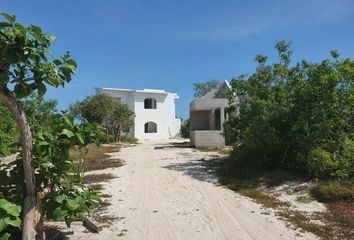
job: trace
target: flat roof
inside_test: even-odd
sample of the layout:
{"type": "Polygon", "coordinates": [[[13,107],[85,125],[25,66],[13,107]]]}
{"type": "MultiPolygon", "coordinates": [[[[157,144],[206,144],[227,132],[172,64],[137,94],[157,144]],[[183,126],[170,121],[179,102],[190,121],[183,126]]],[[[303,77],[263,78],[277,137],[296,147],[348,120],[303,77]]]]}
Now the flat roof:
{"type": "Polygon", "coordinates": [[[97,87],[96,89],[104,90],[117,91],[129,92],[144,93],[161,94],[165,95],[170,94],[176,95],[175,96],[175,98],[179,98],[177,94],[178,93],[171,93],[164,91],[166,90],[152,89],[145,89],[141,90],[127,89],[115,88],[97,87]]]}

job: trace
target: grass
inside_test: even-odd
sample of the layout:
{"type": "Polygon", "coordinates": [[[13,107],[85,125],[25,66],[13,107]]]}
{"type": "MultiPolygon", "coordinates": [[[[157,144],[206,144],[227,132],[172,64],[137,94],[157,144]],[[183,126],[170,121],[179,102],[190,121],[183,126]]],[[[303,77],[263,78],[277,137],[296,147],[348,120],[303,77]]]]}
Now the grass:
{"type": "MultiPolygon", "coordinates": [[[[314,234],[322,239],[334,239],[335,235],[332,232],[332,227],[328,225],[324,225],[316,223],[311,220],[314,220],[312,216],[309,216],[305,213],[300,211],[287,208],[288,209],[282,209],[281,211],[277,211],[276,215],[279,216],[285,220],[291,222],[293,228],[296,229],[301,229],[301,231],[305,231],[310,232],[314,234]]],[[[325,218],[322,218],[318,220],[322,220],[325,218]]],[[[340,238],[343,239],[345,238],[340,238]]]]}
{"type": "Polygon", "coordinates": [[[130,136],[128,136],[122,139],[123,144],[124,143],[133,144],[137,144],[138,143],[138,139],[130,136]]]}
{"type": "Polygon", "coordinates": [[[312,189],[312,195],[318,200],[325,203],[342,202],[350,203],[354,203],[354,179],[350,180],[344,181],[333,181],[321,182],[317,184],[317,186],[312,189]]]}
{"type": "Polygon", "coordinates": [[[95,183],[106,182],[110,180],[115,178],[116,177],[112,174],[108,173],[104,173],[100,174],[95,174],[85,175],[83,179],[84,181],[84,183],[89,184],[95,183]]]}
{"type": "Polygon", "coordinates": [[[190,142],[189,141],[186,141],[182,142],[175,142],[171,143],[174,147],[185,148],[191,148],[190,142]]]}
{"type": "Polygon", "coordinates": [[[278,200],[274,195],[263,190],[266,188],[277,186],[287,181],[294,180],[299,180],[299,178],[283,170],[277,170],[260,172],[250,169],[238,169],[229,165],[226,159],[219,167],[218,176],[219,174],[219,182],[224,185],[240,194],[252,199],[266,208],[273,209],[278,217],[290,223],[286,226],[313,233],[322,239],[354,239],[354,181],[338,181],[320,182],[311,190],[311,196],[299,196],[296,201],[307,203],[314,199],[316,199],[327,204],[328,208],[328,212],[310,214],[291,208],[289,203],[278,200]]]}
{"type": "Polygon", "coordinates": [[[254,189],[250,188],[251,189],[246,189],[242,188],[244,189],[239,189],[238,192],[239,193],[242,195],[246,196],[254,200],[258,203],[262,204],[264,207],[269,208],[277,208],[283,206],[288,206],[290,205],[285,202],[283,202],[279,200],[275,197],[271,195],[267,194],[262,191],[258,189],[254,189]]]}
{"type": "Polygon", "coordinates": [[[75,166],[81,170],[83,169],[86,171],[91,171],[117,167],[124,165],[124,163],[121,159],[111,158],[107,153],[113,153],[119,151],[120,147],[120,144],[104,145],[98,147],[93,144],[89,144],[86,148],[82,149],[74,148],[70,150],[70,155],[74,160],[76,162],[75,166]]]}
{"type": "Polygon", "coordinates": [[[297,202],[306,204],[311,202],[312,200],[311,196],[303,195],[299,196],[296,198],[296,200],[297,202]]]}

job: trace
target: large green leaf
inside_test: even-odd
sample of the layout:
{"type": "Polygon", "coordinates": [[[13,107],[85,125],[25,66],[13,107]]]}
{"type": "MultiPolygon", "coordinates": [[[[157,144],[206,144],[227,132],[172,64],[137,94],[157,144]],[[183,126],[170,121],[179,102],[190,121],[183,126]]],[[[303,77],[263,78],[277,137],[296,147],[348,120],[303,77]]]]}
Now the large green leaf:
{"type": "Polygon", "coordinates": [[[61,134],[67,136],[65,137],[71,138],[75,136],[75,134],[71,131],[67,129],[63,129],[61,133],[61,134]]]}
{"type": "Polygon", "coordinates": [[[39,96],[44,96],[47,90],[46,86],[44,85],[46,84],[41,83],[40,82],[37,86],[39,96]]]}
{"type": "Polygon", "coordinates": [[[15,21],[15,17],[10,15],[6,13],[2,13],[4,12],[0,13],[0,15],[1,15],[5,18],[10,22],[14,22],[15,21]]]}
{"type": "Polygon", "coordinates": [[[0,232],[1,232],[5,229],[6,229],[8,225],[7,224],[4,220],[4,218],[1,218],[0,221],[0,232]]]}
{"type": "Polygon", "coordinates": [[[13,219],[9,218],[5,218],[4,221],[6,224],[14,227],[19,228],[21,227],[21,222],[20,218],[17,217],[13,219]]]}
{"type": "Polygon", "coordinates": [[[5,199],[0,199],[0,208],[7,212],[7,214],[11,215],[16,217],[20,215],[21,211],[21,207],[15,204],[10,202],[5,199]]]}
{"type": "Polygon", "coordinates": [[[4,27],[12,27],[12,24],[7,22],[0,22],[0,26],[1,28],[4,27]]]}
{"type": "Polygon", "coordinates": [[[55,197],[55,201],[58,203],[63,203],[65,199],[66,201],[67,197],[66,195],[59,195],[55,197]]]}
{"type": "Polygon", "coordinates": [[[63,219],[67,216],[68,212],[68,211],[63,209],[60,207],[56,208],[53,212],[53,216],[55,220],[58,220],[63,219]]]}
{"type": "Polygon", "coordinates": [[[0,236],[0,240],[6,240],[10,239],[10,236],[12,236],[8,233],[6,233],[0,236]]]}
{"type": "Polygon", "coordinates": [[[80,205],[73,199],[67,199],[67,205],[69,209],[69,210],[73,211],[80,207],[80,205]]]}

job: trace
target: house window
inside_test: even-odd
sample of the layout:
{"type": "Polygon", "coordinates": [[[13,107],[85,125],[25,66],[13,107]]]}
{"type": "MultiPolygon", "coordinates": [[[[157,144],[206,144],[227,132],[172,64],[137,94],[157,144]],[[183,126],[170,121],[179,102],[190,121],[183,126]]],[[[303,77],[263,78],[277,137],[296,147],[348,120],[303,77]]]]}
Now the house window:
{"type": "Polygon", "coordinates": [[[157,124],[153,122],[149,122],[145,123],[144,127],[145,129],[145,133],[157,133],[157,124]]]}
{"type": "Polygon", "coordinates": [[[152,98],[148,98],[144,100],[144,108],[147,109],[156,109],[156,100],[152,98]]]}

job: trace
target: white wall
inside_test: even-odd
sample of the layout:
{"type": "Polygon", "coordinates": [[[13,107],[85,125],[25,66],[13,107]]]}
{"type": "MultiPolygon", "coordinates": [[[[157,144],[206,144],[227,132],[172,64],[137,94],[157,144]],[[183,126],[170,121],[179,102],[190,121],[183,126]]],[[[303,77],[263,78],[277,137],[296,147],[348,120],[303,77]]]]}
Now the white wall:
{"type": "Polygon", "coordinates": [[[165,92],[165,93],[160,92],[156,93],[129,91],[98,89],[96,93],[104,93],[109,95],[113,97],[120,97],[128,106],[135,114],[134,128],[131,130],[131,134],[135,137],[142,140],[147,139],[166,139],[176,137],[177,134],[179,134],[181,126],[181,120],[175,118],[175,95],[170,93],[165,92]],[[144,124],[151,121],[157,123],[157,133],[145,133],[144,124]],[[144,109],[144,100],[147,98],[152,98],[156,99],[157,104],[156,109],[144,109]]]}

